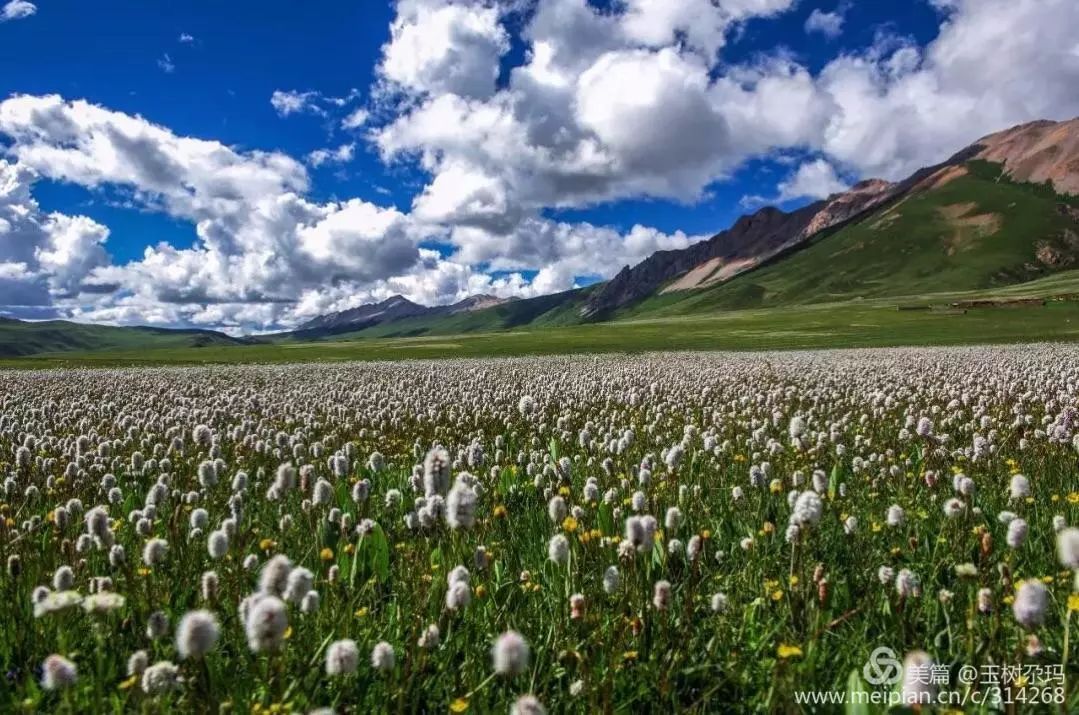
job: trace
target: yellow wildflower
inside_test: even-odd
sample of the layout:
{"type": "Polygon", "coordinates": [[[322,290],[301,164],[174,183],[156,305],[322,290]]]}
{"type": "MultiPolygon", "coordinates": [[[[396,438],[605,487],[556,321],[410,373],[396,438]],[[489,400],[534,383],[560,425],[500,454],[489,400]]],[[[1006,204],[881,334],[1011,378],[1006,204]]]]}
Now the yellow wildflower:
{"type": "Polygon", "coordinates": [[[780,644],[777,649],[777,656],[781,659],[787,659],[797,657],[802,657],[803,653],[802,649],[798,645],[780,644]]]}

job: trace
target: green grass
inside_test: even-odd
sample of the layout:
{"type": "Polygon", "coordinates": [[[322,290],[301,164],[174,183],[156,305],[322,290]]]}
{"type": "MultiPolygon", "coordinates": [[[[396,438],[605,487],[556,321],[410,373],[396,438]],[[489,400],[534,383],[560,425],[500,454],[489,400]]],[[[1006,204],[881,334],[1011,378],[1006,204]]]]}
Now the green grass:
{"type": "Polygon", "coordinates": [[[452,335],[230,346],[224,347],[139,349],[43,355],[0,362],[2,367],[39,367],[104,366],[153,364],[250,363],[403,359],[685,350],[735,350],[976,344],[1046,341],[1073,341],[1079,339],[1079,301],[1051,301],[1045,306],[970,309],[964,312],[932,311],[898,311],[896,301],[867,301],[861,302],[733,312],[708,316],[645,318],[600,324],[452,335]]]}

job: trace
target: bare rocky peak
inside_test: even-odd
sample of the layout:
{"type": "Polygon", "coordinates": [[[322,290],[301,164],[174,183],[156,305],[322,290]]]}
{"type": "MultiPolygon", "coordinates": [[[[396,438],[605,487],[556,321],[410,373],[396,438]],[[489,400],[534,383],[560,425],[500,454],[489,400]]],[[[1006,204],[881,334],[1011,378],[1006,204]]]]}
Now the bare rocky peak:
{"type": "Polygon", "coordinates": [[[1036,183],[1051,182],[1059,193],[1079,194],[1079,118],[1061,122],[1043,121],[1031,122],[983,137],[975,144],[981,148],[976,157],[1004,165],[1006,172],[1013,180],[1036,183]]]}

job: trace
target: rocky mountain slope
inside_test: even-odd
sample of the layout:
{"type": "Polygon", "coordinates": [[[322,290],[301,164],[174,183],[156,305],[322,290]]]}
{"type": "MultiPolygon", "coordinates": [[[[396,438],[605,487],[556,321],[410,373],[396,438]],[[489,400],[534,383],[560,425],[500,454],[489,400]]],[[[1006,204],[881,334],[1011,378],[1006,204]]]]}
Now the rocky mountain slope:
{"type": "Polygon", "coordinates": [[[876,179],[864,181],[846,191],[789,213],[770,206],[738,220],[735,225],[708,240],[680,250],[658,252],[632,268],[628,266],[589,297],[581,311],[582,319],[593,320],[606,318],[654,294],[696,290],[724,283],[820,237],[824,232],[833,231],[890,202],[897,202],[914,193],[931,191],[968,173],[967,162],[981,160],[1002,165],[1002,176],[1016,182],[1049,183],[1061,194],[1079,194],[1079,118],[1064,122],[1038,121],[988,135],[939,165],[921,170],[902,182],[892,183],[876,179]]]}

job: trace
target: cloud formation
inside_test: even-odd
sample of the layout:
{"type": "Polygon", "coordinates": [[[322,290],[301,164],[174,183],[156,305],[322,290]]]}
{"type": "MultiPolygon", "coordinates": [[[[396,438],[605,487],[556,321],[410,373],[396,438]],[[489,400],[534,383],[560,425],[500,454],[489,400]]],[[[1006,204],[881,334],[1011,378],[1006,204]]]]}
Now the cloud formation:
{"type": "Polygon", "coordinates": [[[37,12],[37,7],[32,3],[25,0],[9,0],[0,10],[0,22],[5,22],[27,18],[33,15],[37,12]]]}
{"type": "MultiPolygon", "coordinates": [[[[235,149],[212,140],[180,136],[140,117],[57,96],[14,96],[0,103],[0,133],[8,143],[0,177],[0,305],[34,305],[97,320],[269,328],[398,293],[425,303],[449,302],[477,292],[531,295],[571,288],[584,278],[604,278],[660,249],[679,248],[701,238],[636,226],[628,231],[551,219],[552,210],[586,208],[603,202],[648,197],[695,202],[749,159],[783,154],[810,157],[775,185],[777,201],[822,197],[846,187],[846,179],[900,178],[994,130],[1036,118],[1059,119],[1079,115],[1079,52],[1070,28],[1079,26],[1079,5],[1069,0],[941,0],[939,35],[925,47],[882,32],[871,46],[840,54],[814,72],[783,51],[732,64],[722,57],[732,36],[748,21],[790,11],[793,0],[627,0],[602,12],[585,0],[536,0],[530,3],[471,0],[399,0],[378,65],[370,103],[309,91],[277,90],[269,101],[279,116],[328,116],[330,129],[347,135],[301,158],[315,167],[352,160],[358,142],[369,142],[385,163],[417,166],[424,180],[406,209],[351,198],[316,202],[304,162],[279,152],[235,149]],[[154,244],[136,261],[116,266],[107,255],[109,229],[83,217],[43,213],[30,193],[39,178],[119,191],[137,206],[191,222],[199,239],[190,249],[154,244]]],[[[813,11],[805,30],[833,35],[841,31],[844,5],[831,12],[813,11]]]]}

